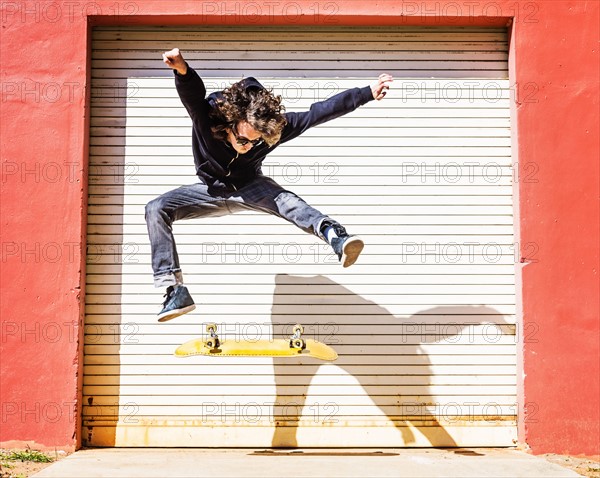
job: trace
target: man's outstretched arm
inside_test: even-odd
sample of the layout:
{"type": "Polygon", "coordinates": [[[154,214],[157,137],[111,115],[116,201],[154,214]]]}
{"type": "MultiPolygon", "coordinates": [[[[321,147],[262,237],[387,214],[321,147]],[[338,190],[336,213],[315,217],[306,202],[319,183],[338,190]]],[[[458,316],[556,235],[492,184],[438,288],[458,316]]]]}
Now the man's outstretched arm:
{"type": "Polygon", "coordinates": [[[393,79],[391,75],[384,73],[379,76],[377,81],[370,86],[359,88],[353,88],[337,94],[326,100],[314,103],[310,107],[309,111],[303,112],[296,112],[286,113],[288,124],[284,130],[282,137],[282,142],[288,141],[300,135],[309,128],[326,122],[351,112],[370,101],[374,99],[379,100],[384,98],[393,79]]]}
{"type": "Polygon", "coordinates": [[[166,52],[162,55],[164,63],[174,70],[176,88],[181,100],[193,121],[195,121],[197,117],[202,111],[205,106],[206,89],[202,80],[194,70],[187,64],[178,48],[166,52]]]}

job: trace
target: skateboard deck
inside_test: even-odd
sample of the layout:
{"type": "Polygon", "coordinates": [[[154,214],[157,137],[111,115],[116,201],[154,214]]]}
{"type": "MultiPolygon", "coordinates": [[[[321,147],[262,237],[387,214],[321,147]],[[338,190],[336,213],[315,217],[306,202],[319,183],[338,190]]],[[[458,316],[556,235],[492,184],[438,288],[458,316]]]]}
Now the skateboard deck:
{"type": "Polygon", "coordinates": [[[338,356],[334,349],[324,343],[311,339],[303,339],[301,335],[304,329],[299,325],[294,326],[294,334],[288,339],[264,339],[252,341],[245,341],[233,339],[220,340],[216,332],[216,324],[208,324],[207,331],[210,337],[193,339],[179,346],[174,353],[177,357],[184,357],[196,355],[232,357],[236,356],[247,357],[289,357],[308,356],[327,361],[335,361],[338,356]]]}

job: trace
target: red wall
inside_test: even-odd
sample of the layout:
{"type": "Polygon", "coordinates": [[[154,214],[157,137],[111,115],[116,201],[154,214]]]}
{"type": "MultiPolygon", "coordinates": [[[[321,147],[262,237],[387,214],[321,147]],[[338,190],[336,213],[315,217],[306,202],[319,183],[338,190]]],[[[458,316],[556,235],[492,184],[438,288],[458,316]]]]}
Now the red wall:
{"type": "Polygon", "coordinates": [[[522,257],[518,266],[520,314],[520,440],[536,453],[599,454],[599,314],[598,281],[599,253],[598,157],[599,5],[597,1],[399,1],[356,2],[351,0],[255,2],[214,2],[130,1],[100,0],[93,2],[54,2],[8,1],[0,3],[0,21],[2,181],[1,214],[1,399],[0,442],[5,446],[25,444],[72,449],[79,446],[83,316],[87,142],[87,91],[89,68],[89,24],[190,24],[194,23],[255,24],[479,25],[502,26],[511,18],[511,80],[515,83],[516,101],[513,108],[514,153],[519,175],[515,187],[517,231],[522,257]]]}

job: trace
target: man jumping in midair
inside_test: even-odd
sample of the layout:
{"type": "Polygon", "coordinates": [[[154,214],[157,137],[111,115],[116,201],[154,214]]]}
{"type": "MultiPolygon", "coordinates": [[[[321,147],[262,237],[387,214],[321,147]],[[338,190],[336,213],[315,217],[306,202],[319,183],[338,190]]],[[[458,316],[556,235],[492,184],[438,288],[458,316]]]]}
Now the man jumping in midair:
{"type": "Polygon", "coordinates": [[[310,128],[348,113],[374,99],[380,100],[385,96],[393,77],[387,74],[380,75],[377,82],[370,86],[346,90],[324,101],[314,103],[307,112],[284,112],[280,96],[275,96],[254,78],[248,77],[219,92],[206,96],[206,89],[200,77],[186,62],[177,48],[163,54],[163,60],[174,72],[177,91],[193,122],[192,144],[195,166],[200,182],[170,191],[147,203],[145,214],[151,246],[152,263],[155,287],[167,287],[166,299],[158,316],[158,321],[166,321],[194,310],[194,302],[183,282],[182,275],[171,224],[176,220],[223,215],[245,210],[261,211],[281,217],[330,244],[345,268],[355,263],[365,244],[359,237],[348,234],[342,225],[309,205],[295,194],[284,189],[272,179],[262,174],[261,165],[268,154],[280,145],[295,138],[310,128]]]}

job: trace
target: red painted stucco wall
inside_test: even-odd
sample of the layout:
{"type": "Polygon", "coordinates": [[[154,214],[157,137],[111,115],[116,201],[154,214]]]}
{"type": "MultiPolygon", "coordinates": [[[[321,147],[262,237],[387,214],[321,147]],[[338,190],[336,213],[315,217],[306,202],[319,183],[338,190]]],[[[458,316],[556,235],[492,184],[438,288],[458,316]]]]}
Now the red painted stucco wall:
{"type": "Polygon", "coordinates": [[[511,81],[514,85],[513,128],[516,175],[515,191],[516,235],[522,251],[518,268],[520,387],[519,437],[535,453],[600,454],[599,407],[599,173],[599,3],[595,1],[400,1],[306,0],[287,1],[130,1],[98,0],[94,2],[30,1],[0,1],[1,129],[1,231],[0,441],[3,446],[30,444],[73,449],[80,445],[80,426],[86,206],[90,30],[92,24],[240,24],[391,25],[511,25],[511,81]]]}

